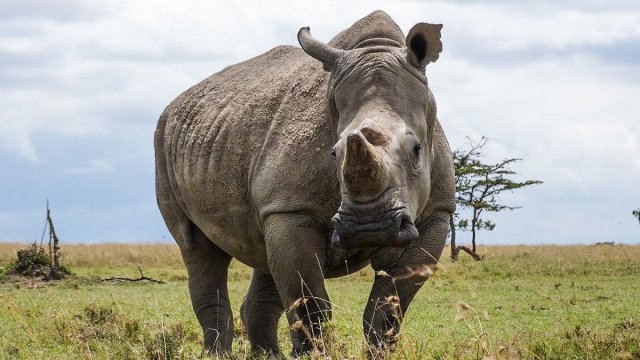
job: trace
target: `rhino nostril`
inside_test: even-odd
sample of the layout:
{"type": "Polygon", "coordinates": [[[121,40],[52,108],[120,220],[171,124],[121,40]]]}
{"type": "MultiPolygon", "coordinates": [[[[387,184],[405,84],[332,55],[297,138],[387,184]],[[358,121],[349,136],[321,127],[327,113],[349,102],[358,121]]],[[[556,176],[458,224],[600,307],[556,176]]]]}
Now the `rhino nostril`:
{"type": "Polygon", "coordinates": [[[413,150],[416,157],[419,157],[422,149],[421,143],[420,145],[419,143],[415,145],[413,150]]]}

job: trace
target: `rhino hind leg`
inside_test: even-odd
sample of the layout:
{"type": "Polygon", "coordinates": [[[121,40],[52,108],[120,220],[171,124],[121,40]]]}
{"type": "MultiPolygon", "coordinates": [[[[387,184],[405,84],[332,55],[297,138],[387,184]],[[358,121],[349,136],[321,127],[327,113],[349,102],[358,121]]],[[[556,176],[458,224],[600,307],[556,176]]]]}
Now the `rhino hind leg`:
{"type": "Polygon", "coordinates": [[[250,285],[241,307],[241,319],[247,331],[248,337],[252,347],[252,351],[257,354],[265,353],[271,355],[280,354],[277,335],[277,330],[278,322],[284,311],[284,308],[272,276],[256,270],[254,270],[250,285]]]}
{"type": "Polygon", "coordinates": [[[228,267],[232,258],[207,238],[197,226],[191,224],[189,246],[181,247],[181,253],[188,272],[188,285],[193,308],[197,318],[203,330],[205,347],[210,353],[218,355],[230,353],[233,337],[233,320],[227,287],[228,267]]]}

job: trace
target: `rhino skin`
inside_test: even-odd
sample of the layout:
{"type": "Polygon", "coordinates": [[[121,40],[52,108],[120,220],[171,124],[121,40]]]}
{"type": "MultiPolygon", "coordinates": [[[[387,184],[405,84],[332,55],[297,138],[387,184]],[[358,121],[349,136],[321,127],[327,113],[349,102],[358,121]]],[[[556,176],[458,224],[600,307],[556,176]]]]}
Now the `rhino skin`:
{"type": "Polygon", "coordinates": [[[407,37],[385,12],[376,11],[355,23],[326,44],[314,39],[306,27],[297,34],[302,47],[280,46],[247,61],[227,67],[180,94],[161,114],[155,134],[156,179],[157,201],[166,225],[179,247],[188,273],[188,283],[193,309],[203,329],[205,349],[214,353],[230,353],[233,335],[233,322],[227,287],[227,269],[233,257],[254,269],[250,287],[241,307],[241,314],[253,351],[280,354],[276,324],[284,312],[289,322],[294,356],[309,353],[318,342],[308,336],[320,337],[322,323],[331,318],[331,306],[323,279],[344,276],[371,264],[376,274],[363,317],[363,328],[372,353],[385,350],[396,342],[400,324],[408,306],[442,252],[447,235],[449,215],[455,210],[453,165],[449,146],[436,116],[436,105],[425,76],[425,65],[436,60],[442,49],[439,25],[421,23],[414,26],[407,37]]]}

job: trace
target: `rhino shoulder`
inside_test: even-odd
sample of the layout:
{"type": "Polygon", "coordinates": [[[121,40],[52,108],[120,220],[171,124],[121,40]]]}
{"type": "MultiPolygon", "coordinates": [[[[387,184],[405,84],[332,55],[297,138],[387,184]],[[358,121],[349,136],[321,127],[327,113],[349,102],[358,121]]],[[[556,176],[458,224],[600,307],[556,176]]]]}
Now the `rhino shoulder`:
{"type": "Polygon", "coordinates": [[[426,207],[422,214],[421,219],[426,219],[435,212],[442,210],[452,213],[455,211],[455,176],[453,164],[452,155],[448,141],[438,120],[436,118],[433,128],[433,153],[434,153],[431,172],[431,186],[430,197],[426,207]]]}

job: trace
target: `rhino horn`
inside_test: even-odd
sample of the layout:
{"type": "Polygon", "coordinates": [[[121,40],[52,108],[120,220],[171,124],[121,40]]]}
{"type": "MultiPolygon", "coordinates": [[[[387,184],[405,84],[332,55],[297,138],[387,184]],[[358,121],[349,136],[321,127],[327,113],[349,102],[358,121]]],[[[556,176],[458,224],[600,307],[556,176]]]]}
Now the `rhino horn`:
{"type": "Polygon", "coordinates": [[[376,148],[367,140],[360,130],[355,130],[347,136],[346,152],[342,170],[346,189],[353,198],[365,200],[380,194],[385,188],[388,182],[388,173],[387,168],[376,148]]]}
{"type": "Polygon", "coordinates": [[[302,27],[299,31],[297,36],[299,43],[305,52],[314,58],[322,62],[326,71],[330,71],[333,64],[336,59],[341,53],[345,52],[344,50],[338,49],[317,40],[311,36],[309,27],[302,27]]]}

